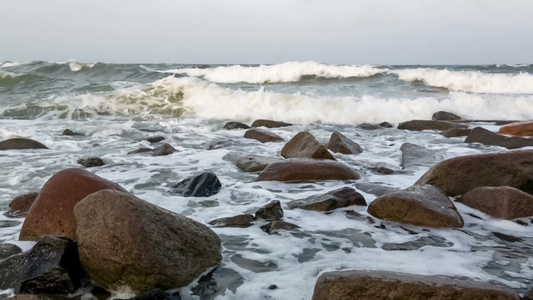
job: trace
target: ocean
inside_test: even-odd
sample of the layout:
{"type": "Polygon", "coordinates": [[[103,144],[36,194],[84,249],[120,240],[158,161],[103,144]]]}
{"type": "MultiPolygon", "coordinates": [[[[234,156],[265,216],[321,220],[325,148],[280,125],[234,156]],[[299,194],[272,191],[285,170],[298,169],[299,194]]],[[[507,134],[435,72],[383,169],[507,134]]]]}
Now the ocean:
{"type": "MultiPolygon", "coordinates": [[[[262,143],[252,140],[242,141],[245,130],[224,130],[226,121],[252,122],[257,119],[269,119],[296,124],[288,127],[270,129],[287,141],[300,131],[309,131],[325,144],[332,132],[338,131],[360,144],[364,151],[358,155],[334,154],[337,159],[349,165],[361,175],[358,184],[374,184],[394,188],[405,188],[411,185],[436,162],[462,155],[508,151],[502,147],[463,143],[464,138],[446,138],[436,131],[415,132],[388,128],[368,130],[355,126],[364,123],[398,123],[414,119],[430,119],[434,112],[447,111],[477,122],[467,124],[497,131],[498,126],[482,120],[533,120],[533,65],[416,66],[358,65],[331,65],[314,62],[292,62],[268,65],[122,64],[36,61],[32,62],[0,62],[0,140],[16,137],[30,138],[45,144],[50,150],[0,150],[0,211],[7,211],[10,200],[19,194],[39,190],[52,175],[65,168],[78,167],[77,159],[100,156],[107,165],[87,170],[117,183],[140,198],[203,223],[222,217],[254,212],[271,201],[278,200],[284,205],[289,201],[327,192],[345,186],[355,187],[353,182],[324,182],[302,183],[256,182],[257,174],[241,172],[234,163],[242,155],[278,156],[284,143],[262,143]],[[201,198],[181,197],[172,192],[172,183],[205,171],[214,171],[222,183],[222,190],[216,195],[201,198]],[[402,169],[400,146],[405,143],[413,143],[435,152],[435,162],[402,169]],[[180,152],[168,156],[126,155],[131,151],[151,145],[143,139],[159,135],[180,152]],[[214,138],[231,138],[242,142],[226,148],[207,150],[214,138]],[[380,166],[391,168],[395,173],[387,175],[373,171],[380,166]],[[66,137],[61,133],[68,128],[84,135],[66,137]]],[[[365,206],[340,209],[328,214],[284,207],[284,220],[301,226],[298,231],[270,235],[261,230],[261,221],[248,228],[212,228],[223,240],[223,262],[214,274],[218,285],[207,287],[193,283],[182,291],[182,296],[197,299],[310,299],[320,272],[345,269],[386,270],[415,274],[464,276],[478,280],[500,283],[523,293],[533,282],[533,233],[531,219],[525,219],[526,226],[512,221],[493,219],[460,203],[455,204],[466,222],[462,229],[426,229],[377,220],[369,223],[365,206]],[[361,218],[346,218],[347,210],[357,211],[361,218]],[[516,240],[503,239],[501,234],[520,237],[516,240]]],[[[0,240],[28,249],[32,243],[16,241],[22,224],[0,228],[0,240]]],[[[358,189],[369,204],[376,196],[358,189]]],[[[20,220],[0,216],[0,221],[20,220]]]]}

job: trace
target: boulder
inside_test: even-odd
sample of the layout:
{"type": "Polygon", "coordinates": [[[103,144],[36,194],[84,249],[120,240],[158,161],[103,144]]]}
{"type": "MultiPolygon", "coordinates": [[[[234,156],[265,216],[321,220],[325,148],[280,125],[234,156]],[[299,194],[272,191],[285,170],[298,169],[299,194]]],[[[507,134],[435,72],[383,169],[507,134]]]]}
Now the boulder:
{"type": "Polygon", "coordinates": [[[461,216],[452,202],[441,190],[434,186],[430,185],[415,185],[400,191],[383,195],[375,199],[368,207],[368,212],[374,217],[386,220],[418,226],[440,228],[458,228],[462,227],[464,223],[461,216]]]}
{"type": "Polygon", "coordinates": [[[72,168],[60,171],[51,177],[44,185],[35,201],[28,212],[20,233],[19,240],[38,240],[45,235],[56,235],[63,236],[75,239],[76,235],[76,222],[74,218],[73,210],[75,205],[89,194],[105,189],[119,190],[124,191],[120,186],[85,170],[72,168]]]}
{"type": "Polygon", "coordinates": [[[431,166],[435,163],[436,159],[436,155],[435,151],[430,150],[424,147],[409,143],[403,143],[400,149],[402,153],[401,159],[401,163],[402,169],[410,169],[414,167],[427,166],[431,166]]]}
{"type": "Polygon", "coordinates": [[[244,138],[253,139],[260,141],[261,143],[272,142],[285,141],[282,137],[277,134],[262,128],[251,128],[246,131],[244,135],[244,138]]]}
{"type": "Polygon", "coordinates": [[[298,208],[308,210],[325,212],[354,205],[358,205],[367,206],[366,202],[363,196],[354,189],[350,187],[342,187],[344,188],[337,189],[321,195],[317,195],[297,200],[292,201],[288,203],[289,208],[293,209],[298,208]]]}
{"type": "Polygon", "coordinates": [[[104,161],[101,158],[97,157],[89,157],[91,158],[84,159],[80,159],[76,162],[86,168],[101,166],[105,165],[104,161]]]}
{"type": "Polygon", "coordinates": [[[319,277],[315,286],[312,300],[330,300],[334,299],[343,300],[355,299],[376,300],[409,300],[414,299],[421,300],[426,299],[443,300],[447,299],[462,300],[519,300],[520,298],[515,292],[507,288],[498,286],[493,283],[475,281],[470,279],[441,276],[428,276],[404,274],[384,271],[350,270],[324,273],[319,277]]]}
{"type": "Polygon", "coordinates": [[[19,150],[26,149],[48,149],[48,147],[37,141],[29,139],[23,138],[11,138],[13,139],[9,139],[2,141],[0,141],[0,150],[11,150],[15,149],[19,150]]]}
{"type": "Polygon", "coordinates": [[[22,252],[22,250],[17,246],[13,244],[6,244],[2,243],[1,245],[0,243],[0,260],[10,257],[14,255],[22,252]]]}
{"type": "Polygon", "coordinates": [[[356,183],[356,188],[366,193],[371,194],[377,196],[381,196],[390,193],[400,191],[400,189],[393,187],[377,183],[356,183]]]}
{"type": "Polygon", "coordinates": [[[243,171],[248,172],[259,172],[263,170],[270,164],[276,162],[282,161],[283,159],[276,157],[266,157],[254,155],[243,156],[238,158],[237,163],[237,167],[243,171]]]}
{"type": "Polygon", "coordinates": [[[437,111],[439,112],[435,112],[432,116],[432,120],[437,121],[447,121],[462,120],[460,119],[462,118],[457,115],[449,112],[441,111],[437,111]]]}
{"type": "Polygon", "coordinates": [[[231,121],[225,124],[223,128],[227,130],[242,129],[248,129],[251,127],[247,125],[239,122],[231,121]]]}
{"type": "Polygon", "coordinates": [[[259,120],[255,120],[252,124],[251,127],[263,127],[272,128],[285,127],[292,126],[292,124],[288,123],[270,120],[261,119],[257,119],[259,120]]]}
{"type": "Polygon", "coordinates": [[[205,197],[213,195],[219,192],[222,186],[219,180],[215,174],[211,172],[204,172],[205,173],[185,179],[179,182],[172,186],[177,194],[187,197],[191,196],[194,197],[205,197]]]}
{"type": "Polygon", "coordinates": [[[169,155],[173,153],[178,152],[175,148],[170,145],[166,143],[165,143],[160,146],[153,149],[153,156],[164,156],[169,155]]]}
{"type": "Polygon", "coordinates": [[[508,124],[499,128],[499,133],[504,134],[516,136],[533,136],[533,121],[528,121],[530,122],[521,122],[508,124]]]}
{"type": "Polygon", "coordinates": [[[52,294],[68,294],[74,292],[76,288],[80,286],[81,280],[85,274],[78,259],[78,254],[76,243],[69,239],[52,236],[45,236],[34,245],[28,252],[15,255],[4,260],[0,261],[0,289],[14,288],[15,293],[28,293],[35,294],[39,293],[52,294]]]}
{"type": "Polygon", "coordinates": [[[155,143],[161,142],[161,141],[165,140],[165,137],[159,136],[154,136],[156,137],[151,137],[144,139],[147,141],[152,144],[155,143]]]}
{"type": "Polygon", "coordinates": [[[467,128],[466,126],[461,124],[445,121],[441,121],[419,120],[413,120],[407,121],[399,124],[397,129],[402,129],[415,131],[430,130],[438,130],[443,131],[452,128],[467,128]]]}
{"type": "Polygon", "coordinates": [[[288,142],[284,146],[281,151],[281,155],[286,158],[305,158],[322,159],[326,159],[335,160],[335,159],[325,146],[319,143],[316,139],[311,133],[307,132],[300,132],[295,136],[288,142]]]}
{"type": "Polygon", "coordinates": [[[255,218],[258,219],[262,219],[271,221],[278,220],[282,218],[284,214],[280,201],[276,200],[272,201],[268,204],[256,211],[255,218]]]}
{"type": "Polygon", "coordinates": [[[154,149],[142,147],[138,149],[127,153],[128,155],[133,154],[143,153],[152,152],[154,149]]]}
{"type": "Polygon", "coordinates": [[[26,215],[29,210],[39,194],[38,192],[30,192],[32,193],[28,193],[20,195],[14,198],[13,199],[9,204],[10,209],[9,216],[15,217],[24,216],[26,215]]]}
{"type": "Polygon", "coordinates": [[[458,201],[468,206],[481,211],[486,214],[496,218],[507,219],[512,219],[533,216],[533,196],[515,188],[503,186],[505,187],[479,187],[471,190],[459,198],[458,201]]]}
{"type": "Polygon", "coordinates": [[[97,285],[110,290],[116,290],[127,286],[133,291],[145,291],[157,288],[166,290],[186,286],[209,268],[217,265],[221,260],[221,242],[218,236],[206,226],[184,216],[166,210],[135,197],[132,194],[109,190],[105,190],[90,195],[77,204],[74,211],[78,225],[77,230],[79,255],[81,263],[90,277],[97,285]]]}
{"type": "Polygon", "coordinates": [[[385,128],[393,128],[393,125],[388,122],[382,122],[378,125],[385,128]]]}
{"type": "Polygon", "coordinates": [[[480,143],[485,145],[489,145],[500,146],[509,149],[515,149],[528,146],[533,146],[533,139],[522,138],[518,137],[509,137],[496,133],[490,131],[480,127],[475,127],[465,140],[466,143],[480,143]]]}
{"type": "Polygon", "coordinates": [[[472,129],[468,128],[452,128],[442,132],[443,135],[448,138],[454,137],[458,137],[467,136],[472,132],[472,129]]]}
{"type": "Polygon", "coordinates": [[[362,123],[355,126],[358,128],[366,130],[375,130],[382,129],[385,127],[381,127],[383,126],[367,123],[362,123]]]}
{"type": "Polygon", "coordinates": [[[254,215],[250,214],[244,214],[240,215],[236,215],[238,216],[220,218],[210,221],[209,224],[214,226],[215,227],[248,227],[252,225],[252,223],[255,219],[254,215]]]}
{"type": "Polygon", "coordinates": [[[311,181],[334,180],[355,180],[360,178],[359,174],[348,166],[339,162],[327,160],[300,159],[289,159],[271,164],[260,173],[256,181],[311,181]]]}
{"type": "Polygon", "coordinates": [[[69,129],[65,129],[62,133],[62,135],[71,136],[72,136],[83,135],[77,132],[75,132],[69,129]]]}
{"type": "Polygon", "coordinates": [[[456,196],[461,195],[477,187],[488,186],[507,186],[514,187],[529,193],[533,192],[533,150],[523,150],[519,151],[512,151],[501,153],[470,155],[457,157],[440,162],[427,171],[415,184],[431,184],[436,186],[443,190],[448,196],[456,196]]]}
{"type": "Polygon", "coordinates": [[[336,153],[349,154],[358,154],[364,151],[361,146],[349,139],[342,134],[338,132],[334,132],[331,136],[327,146],[328,149],[336,153]]]}

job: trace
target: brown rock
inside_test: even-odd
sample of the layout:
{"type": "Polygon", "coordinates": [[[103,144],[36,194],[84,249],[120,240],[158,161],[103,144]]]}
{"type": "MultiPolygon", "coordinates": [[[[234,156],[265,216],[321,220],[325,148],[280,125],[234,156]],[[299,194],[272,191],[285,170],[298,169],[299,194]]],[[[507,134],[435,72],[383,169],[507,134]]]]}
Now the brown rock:
{"type": "Polygon", "coordinates": [[[227,130],[242,129],[248,129],[251,127],[247,125],[239,122],[231,121],[225,124],[223,128],[227,130]]]}
{"type": "Polygon", "coordinates": [[[461,120],[461,117],[452,113],[443,111],[438,111],[432,115],[432,120],[437,121],[446,121],[461,120]]]}
{"type": "Polygon", "coordinates": [[[509,137],[496,133],[490,131],[480,127],[475,127],[465,140],[466,143],[480,143],[486,145],[492,145],[504,147],[508,149],[514,149],[529,146],[533,146],[533,140],[531,139],[515,137],[509,137]]]}
{"type": "Polygon", "coordinates": [[[386,220],[418,226],[440,228],[453,228],[462,227],[464,223],[462,218],[456,209],[452,201],[437,188],[431,185],[415,185],[398,192],[383,195],[375,199],[368,207],[368,212],[374,217],[386,220]]]}
{"type": "Polygon", "coordinates": [[[248,172],[258,172],[262,171],[270,164],[276,162],[282,161],[283,159],[276,157],[266,157],[254,155],[243,156],[238,158],[237,163],[237,167],[243,171],[248,172]]]}
{"type": "Polygon", "coordinates": [[[313,300],[350,300],[354,299],[375,300],[461,300],[519,300],[520,298],[513,290],[490,283],[475,281],[470,279],[441,276],[429,276],[413,275],[381,271],[355,271],[342,271],[325,273],[320,276],[315,286],[313,300]]]}
{"type": "Polygon", "coordinates": [[[299,159],[288,159],[283,161],[272,163],[260,173],[256,181],[311,181],[334,180],[355,180],[360,178],[359,174],[346,165],[335,161],[325,160],[299,159]]]}
{"type": "Polygon", "coordinates": [[[82,134],[75,132],[69,129],[65,129],[62,134],[62,135],[71,136],[82,135],[82,134]]]}
{"type": "Polygon", "coordinates": [[[443,190],[448,196],[456,196],[461,195],[477,187],[488,186],[510,186],[524,191],[529,193],[533,191],[533,150],[524,150],[520,151],[512,151],[500,153],[473,155],[462,156],[446,160],[437,164],[425,173],[415,184],[431,184],[436,186],[443,190]]]}
{"type": "Polygon", "coordinates": [[[403,129],[416,131],[429,130],[438,130],[443,131],[452,128],[467,128],[467,126],[456,123],[444,121],[417,120],[407,121],[399,124],[397,129],[403,129]]]}
{"type": "Polygon", "coordinates": [[[334,132],[331,136],[327,146],[328,149],[336,153],[349,154],[360,154],[364,150],[356,143],[349,139],[345,136],[338,132],[334,132]]]}
{"type": "Polygon", "coordinates": [[[275,133],[272,132],[264,129],[258,128],[251,128],[246,131],[244,135],[244,138],[253,139],[260,141],[261,143],[272,142],[284,141],[284,139],[280,136],[275,133]]]}
{"type": "Polygon", "coordinates": [[[45,235],[55,235],[68,237],[74,239],[76,238],[76,222],[74,218],[74,206],[86,196],[98,191],[105,189],[119,190],[124,191],[119,185],[98,176],[82,169],[77,169],[73,168],[64,170],[57,173],[46,182],[35,201],[28,212],[20,233],[19,240],[38,240],[45,235]]]}
{"type": "Polygon", "coordinates": [[[158,136],[153,136],[155,137],[151,137],[144,139],[147,141],[152,144],[160,142],[166,139],[164,138],[166,137],[158,136]]]}
{"type": "Polygon", "coordinates": [[[467,136],[472,132],[472,129],[468,128],[452,128],[442,132],[443,135],[448,138],[454,137],[458,137],[467,136]]]}
{"type": "Polygon", "coordinates": [[[89,157],[91,158],[84,159],[80,159],[76,162],[86,168],[101,166],[105,165],[104,161],[101,158],[97,157],[89,157]]]}
{"type": "Polygon", "coordinates": [[[300,228],[298,225],[283,221],[279,220],[278,221],[274,221],[264,225],[260,227],[263,231],[269,234],[277,234],[279,231],[284,230],[291,231],[300,228]]]}
{"type": "Polygon", "coordinates": [[[529,194],[512,187],[478,187],[468,192],[462,196],[458,200],[466,205],[479,210],[487,214],[496,218],[507,219],[512,219],[533,216],[533,197],[529,194]]]}
{"type": "Polygon", "coordinates": [[[316,211],[323,211],[325,212],[334,210],[340,208],[355,205],[360,205],[367,206],[366,202],[363,196],[354,189],[349,187],[343,187],[345,188],[336,189],[325,194],[312,196],[304,199],[295,200],[288,203],[289,208],[293,209],[297,208],[316,211]]]}
{"type": "Polygon", "coordinates": [[[533,288],[529,290],[524,294],[524,295],[522,299],[523,300],[533,300],[533,288]]]}
{"type": "Polygon", "coordinates": [[[281,219],[283,217],[284,213],[279,200],[276,200],[272,201],[268,204],[256,211],[255,218],[260,219],[268,220],[272,221],[281,219]]]}
{"type": "Polygon", "coordinates": [[[138,149],[127,153],[128,155],[130,154],[134,154],[150,152],[154,150],[154,149],[149,148],[145,148],[143,147],[138,149]]]}
{"type": "Polygon", "coordinates": [[[12,150],[17,149],[15,150],[32,149],[48,149],[48,147],[47,147],[41,143],[34,140],[23,138],[11,138],[13,139],[3,140],[5,141],[0,141],[0,150],[12,150]]]}
{"type": "Polygon", "coordinates": [[[286,158],[303,158],[326,159],[335,160],[335,159],[325,146],[319,143],[316,139],[311,133],[307,132],[300,132],[295,136],[283,147],[281,151],[281,155],[286,158]]]}
{"type": "Polygon", "coordinates": [[[9,203],[10,211],[10,216],[18,217],[19,216],[25,216],[31,207],[35,200],[39,194],[38,192],[30,192],[32,193],[23,194],[16,197],[9,203]]]}
{"type": "Polygon", "coordinates": [[[503,126],[499,129],[499,133],[504,134],[518,136],[533,136],[533,121],[528,121],[530,122],[523,122],[513,123],[503,126]]]}
{"type": "Polygon", "coordinates": [[[215,227],[248,227],[252,225],[252,223],[255,219],[254,215],[250,214],[244,214],[240,215],[236,215],[238,216],[220,218],[210,221],[209,224],[214,226],[215,227]]]}
{"type": "Polygon", "coordinates": [[[178,152],[175,148],[170,145],[166,143],[160,146],[155,148],[153,151],[153,156],[164,156],[169,155],[175,152],[178,152]]]}
{"type": "Polygon", "coordinates": [[[288,123],[270,120],[261,119],[257,119],[259,120],[255,120],[252,124],[251,127],[263,127],[272,128],[283,127],[292,126],[292,124],[288,123]]]}

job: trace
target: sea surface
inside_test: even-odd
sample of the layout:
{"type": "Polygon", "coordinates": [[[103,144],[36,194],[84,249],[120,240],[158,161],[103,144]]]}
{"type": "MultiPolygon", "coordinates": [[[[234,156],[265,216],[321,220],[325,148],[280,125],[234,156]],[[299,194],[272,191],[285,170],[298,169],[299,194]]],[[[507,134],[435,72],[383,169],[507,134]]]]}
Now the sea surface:
{"type": "MultiPolygon", "coordinates": [[[[412,119],[430,119],[434,112],[444,110],[475,120],[533,120],[533,65],[432,66],[330,65],[314,62],[290,62],[273,65],[121,64],[35,61],[31,62],[0,62],[0,140],[16,137],[27,137],[44,143],[50,150],[0,151],[0,211],[6,211],[10,200],[19,194],[39,190],[52,175],[65,168],[78,167],[77,159],[100,156],[108,165],[89,169],[98,175],[118,183],[141,199],[205,223],[216,218],[253,212],[273,200],[280,200],[285,210],[284,220],[301,226],[298,231],[269,235],[261,230],[262,221],[249,228],[212,228],[223,240],[223,262],[214,274],[217,284],[192,284],[181,291],[183,299],[310,299],[320,272],[347,269],[387,270],[417,274],[462,276],[506,285],[522,293],[533,285],[533,221],[528,217],[518,222],[494,219],[456,202],[466,223],[462,229],[428,229],[369,219],[365,207],[350,207],[327,214],[288,208],[285,203],[346,186],[355,186],[353,182],[280,183],[276,182],[254,182],[258,174],[241,172],[235,165],[236,158],[248,154],[278,156],[283,143],[259,143],[252,139],[224,149],[206,150],[214,138],[242,138],[245,130],[226,130],[222,128],[226,121],[239,121],[249,124],[256,119],[270,119],[289,122],[297,125],[271,130],[288,140],[300,131],[308,130],[322,142],[327,142],[332,132],[338,131],[360,144],[365,151],[359,155],[334,154],[337,159],[349,165],[362,175],[358,183],[371,183],[394,188],[405,188],[413,184],[433,163],[404,169],[400,165],[402,144],[408,142],[433,150],[436,162],[461,155],[508,151],[504,148],[463,143],[464,138],[445,138],[436,131],[412,132],[390,128],[363,130],[355,124],[389,122],[394,125],[412,119]],[[181,197],[172,192],[172,183],[205,171],[214,171],[224,186],[218,194],[202,198],[181,197]],[[168,156],[126,155],[131,151],[151,145],[144,138],[162,136],[180,152],[168,156]],[[395,174],[383,175],[374,171],[379,165],[395,170],[395,174]],[[62,131],[67,128],[85,134],[81,136],[62,136],[62,131]]],[[[30,248],[32,243],[17,241],[21,225],[0,228],[0,240],[30,248]]],[[[468,125],[498,130],[493,123],[479,121],[468,125]]],[[[358,189],[369,204],[377,197],[358,189]]],[[[3,225],[10,218],[0,216],[3,225]]]]}

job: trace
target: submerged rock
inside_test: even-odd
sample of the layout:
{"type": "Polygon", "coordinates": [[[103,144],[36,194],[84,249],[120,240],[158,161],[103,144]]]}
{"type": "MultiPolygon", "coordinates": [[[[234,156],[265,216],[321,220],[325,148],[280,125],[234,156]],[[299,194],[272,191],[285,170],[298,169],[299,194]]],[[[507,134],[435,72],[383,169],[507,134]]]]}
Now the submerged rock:
{"type": "Polygon", "coordinates": [[[328,149],[336,153],[349,154],[358,154],[364,151],[361,146],[349,139],[342,134],[338,132],[334,132],[331,136],[327,146],[328,149]]]}
{"type": "Polygon", "coordinates": [[[227,130],[242,129],[248,129],[251,127],[247,125],[240,122],[230,121],[225,124],[223,128],[227,130]]]}
{"type": "Polygon", "coordinates": [[[172,186],[175,190],[174,191],[180,195],[187,197],[191,196],[194,197],[205,197],[213,195],[219,192],[222,186],[219,180],[215,174],[211,172],[205,172],[199,175],[185,179],[172,186]]]}
{"type": "Polygon", "coordinates": [[[257,119],[259,120],[255,120],[252,124],[251,127],[265,127],[270,128],[285,127],[292,126],[292,124],[278,121],[269,120],[261,119],[257,119]]]}
{"type": "Polygon", "coordinates": [[[13,139],[9,139],[2,141],[0,141],[0,150],[12,150],[17,149],[15,150],[32,149],[48,149],[48,147],[37,141],[31,139],[21,138],[11,138],[13,139]]]}
{"type": "Polygon", "coordinates": [[[251,226],[255,219],[254,215],[250,214],[243,214],[241,215],[236,215],[238,216],[220,218],[210,221],[209,224],[214,226],[215,227],[247,227],[251,226]]]}
{"type": "Polygon", "coordinates": [[[346,187],[337,189],[321,195],[317,195],[297,200],[292,201],[288,203],[289,208],[293,209],[297,208],[316,211],[323,211],[325,212],[334,210],[340,208],[355,205],[361,205],[366,206],[366,202],[363,196],[354,189],[349,187],[346,187]]]}
{"type": "Polygon", "coordinates": [[[533,121],[528,121],[530,122],[521,122],[508,124],[504,126],[503,126],[499,129],[499,133],[504,134],[518,136],[533,136],[533,121]]]}
{"type": "Polygon", "coordinates": [[[472,132],[472,129],[468,128],[452,128],[442,132],[443,135],[448,138],[454,137],[458,137],[467,136],[472,132]]]}
{"type": "Polygon", "coordinates": [[[165,156],[174,153],[179,151],[177,150],[169,144],[165,143],[160,146],[153,149],[153,156],[165,156]]]}
{"type": "Polygon", "coordinates": [[[73,136],[84,135],[77,132],[75,132],[69,129],[65,129],[62,133],[62,135],[69,136],[73,136]]]}
{"type": "Polygon", "coordinates": [[[434,164],[436,160],[436,155],[435,151],[430,150],[424,147],[409,143],[405,143],[400,147],[402,154],[401,159],[401,163],[402,169],[409,169],[414,167],[425,166],[430,166],[434,164]]]}
{"type": "Polygon", "coordinates": [[[402,129],[415,131],[430,130],[438,130],[443,131],[452,128],[468,128],[464,125],[460,124],[451,122],[443,121],[418,120],[417,120],[407,121],[399,124],[397,129],[402,129]]]}
{"type": "Polygon", "coordinates": [[[382,129],[385,127],[381,127],[383,126],[367,123],[362,123],[355,126],[358,128],[366,130],[375,130],[382,129]]]}
{"type": "Polygon", "coordinates": [[[267,166],[259,175],[256,181],[311,181],[334,180],[355,180],[360,178],[359,174],[348,166],[339,162],[328,160],[320,160],[295,158],[273,163],[267,166]]]}
{"type": "Polygon", "coordinates": [[[305,158],[322,159],[326,159],[335,160],[335,159],[325,146],[319,143],[316,139],[311,133],[307,132],[300,132],[295,136],[283,147],[281,151],[281,155],[286,158],[305,158]]]}
{"type": "Polygon", "coordinates": [[[533,139],[522,138],[516,137],[507,137],[503,135],[496,133],[490,131],[480,127],[475,127],[465,140],[466,143],[480,143],[485,145],[489,145],[500,146],[509,149],[515,149],[528,146],[533,146],[533,139]]]}
{"type": "Polygon", "coordinates": [[[479,187],[469,191],[458,199],[458,201],[468,206],[479,210],[490,216],[503,219],[512,219],[533,216],[533,196],[515,188],[503,186],[505,187],[479,187]]]}
{"type": "Polygon", "coordinates": [[[269,234],[276,234],[280,231],[284,230],[288,231],[292,231],[297,229],[300,228],[299,226],[291,223],[279,220],[278,221],[274,221],[264,225],[260,227],[263,231],[269,234]]]}
{"type": "Polygon", "coordinates": [[[138,149],[127,153],[128,155],[133,154],[143,153],[152,152],[154,149],[142,147],[138,149]]]}
{"type": "Polygon", "coordinates": [[[91,158],[84,159],[80,159],[76,162],[86,168],[101,166],[105,165],[104,161],[101,158],[97,157],[89,157],[91,158]]]}
{"type": "Polygon", "coordinates": [[[30,192],[32,193],[28,193],[20,195],[14,198],[13,199],[9,204],[10,209],[9,214],[9,216],[14,217],[16,217],[25,216],[29,210],[39,194],[38,192],[30,192]]]}
{"type": "Polygon", "coordinates": [[[284,214],[280,201],[276,200],[272,201],[268,204],[256,211],[255,217],[259,219],[269,220],[271,221],[278,220],[282,218],[284,214]]]}
{"type": "Polygon", "coordinates": [[[283,159],[276,157],[268,157],[253,155],[247,155],[238,158],[237,163],[237,167],[243,171],[248,172],[259,172],[263,170],[270,164],[276,162],[282,161],[283,159]]]}
{"type": "Polygon", "coordinates": [[[161,141],[165,140],[165,137],[159,136],[154,136],[156,137],[151,137],[144,139],[147,141],[152,144],[155,143],[161,142],[161,141]]]}
{"type": "Polygon", "coordinates": [[[435,112],[432,116],[432,120],[437,121],[445,121],[462,120],[460,119],[462,118],[457,115],[449,112],[441,111],[437,111],[439,112],[435,112]]]}
{"type": "Polygon", "coordinates": [[[261,143],[272,142],[284,141],[284,139],[280,136],[275,133],[272,132],[264,129],[258,128],[251,128],[246,131],[244,135],[244,138],[253,139],[260,141],[261,143]]]}

